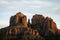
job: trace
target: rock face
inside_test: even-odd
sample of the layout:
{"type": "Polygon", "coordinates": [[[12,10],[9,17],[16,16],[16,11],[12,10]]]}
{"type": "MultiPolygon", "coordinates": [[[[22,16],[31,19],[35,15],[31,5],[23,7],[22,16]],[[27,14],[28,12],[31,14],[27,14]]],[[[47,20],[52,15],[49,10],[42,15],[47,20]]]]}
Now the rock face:
{"type": "MultiPolygon", "coordinates": [[[[56,24],[51,18],[47,17],[45,18],[44,16],[36,14],[36,15],[33,16],[32,21],[32,25],[38,25],[40,27],[37,27],[41,29],[40,32],[42,29],[44,33],[45,32],[49,30],[50,31],[54,33],[54,35],[56,30],[57,30],[56,24]]],[[[34,28],[35,28],[35,27],[34,26],[34,28]]],[[[38,29],[38,30],[39,30],[40,29],[38,29]]]]}
{"type": "Polygon", "coordinates": [[[11,16],[10,21],[10,25],[8,27],[0,29],[0,40],[60,40],[60,30],[58,29],[57,28],[56,23],[53,21],[54,20],[48,17],[44,17],[43,15],[37,14],[32,17],[31,23],[30,24],[30,20],[29,18],[27,23],[27,18],[23,13],[19,12],[15,15],[13,16],[11,16]]]}
{"type": "Polygon", "coordinates": [[[19,11],[16,15],[12,16],[11,15],[10,22],[10,26],[15,25],[19,25],[17,24],[23,25],[27,27],[27,17],[23,14],[20,12],[19,11]]]}
{"type": "MultiPolygon", "coordinates": [[[[48,18],[50,17],[45,17],[42,15],[37,14],[33,16],[31,26],[30,27],[39,31],[39,34],[44,37],[46,37],[47,40],[51,39],[49,40],[55,40],[56,35],[58,32],[56,24],[53,20],[54,19],[48,18]],[[52,35],[53,35],[53,36],[52,37],[52,35]]],[[[58,37],[57,40],[59,39],[58,37]]],[[[59,35],[59,37],[60,37],[60,36],[59,35]]]]}
{"type": "Polygon", "coordinates": [[[36,14],[36,15],[33,16],[32,21],[33,26],[34,25],[38,24],[38,25],[42,26],[42,24],[45,18],[44,17],[44,16],[36,14]]]}
{"type": "Polygon", "coordinates": [[[33,16],[32,21],[32,25],[39,25],[41,29],[43,26],[43,31],[46,27],[46,29],[50,29],[55,30],[57,29],[56,24],[51,18],[47,17],[45,18],[44,16],[36,14],[36,15],[33,16]]]}
{"type": "Polygon", "coordinates": [[[46,18],[43,23],[43,30],[45,31],[46,30],[47,31],[48,30],[52,32],[54,34],[56,34],[57,29],[56,24],[51,18],[47,17],[46,18]]]}
{"type": "Polygon", "coordinates": [[[14,28],[10,27],[6,29],[5,27],[4,30],[0,30],[1,31],[3,32],[0,32],[0,40],[44,40],[43,37],[39,36],[39,34],[37,30],[32,30],[31,28],[19,27],[21,28],[16,27],[14,28]]]}

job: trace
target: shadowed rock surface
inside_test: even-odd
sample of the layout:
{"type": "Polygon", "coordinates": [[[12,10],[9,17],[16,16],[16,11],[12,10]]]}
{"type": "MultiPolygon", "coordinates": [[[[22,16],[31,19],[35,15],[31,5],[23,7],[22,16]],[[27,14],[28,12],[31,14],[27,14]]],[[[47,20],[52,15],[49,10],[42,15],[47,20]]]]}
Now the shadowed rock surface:
{"type": "Polygon", "coordinates": [[[31,18],[31,22],[30,24],[30,20],[29,18],[27,23],[27,19],[26,15],[22,14],[24,13],[19,12],[15,15],[10,17],[10,25],[8,27],[0,29],[0,40],[60,40],[60,30],[56,28],[58,27],[57,26],[56,23],[53,21],[54,20],[48,17],[44,17],[43,15],[37,14],[33,15],[32,20],[31,18]]]}

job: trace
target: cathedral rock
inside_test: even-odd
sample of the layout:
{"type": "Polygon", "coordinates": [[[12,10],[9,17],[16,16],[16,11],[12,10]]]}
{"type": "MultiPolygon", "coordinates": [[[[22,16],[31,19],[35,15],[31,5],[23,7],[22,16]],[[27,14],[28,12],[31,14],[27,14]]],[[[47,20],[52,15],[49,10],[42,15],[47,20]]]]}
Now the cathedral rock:
{"type": "Polygon", "coordinates": [[[17,14],[10,17],[10,22],[9,26],[4,28],[0,29],[0,40],[60,40],[60,30],[58,28],[57,30],[57,25],[56,24],[53,20],[52,18],[48,17],[44,17],[43,15],[37,14],[33,15],[32,20],[31,18],[31,22],[30,24],[30,20],[29,18],[27,22],[27,18],[26,15],[22,14],[24,13],[18,12],[17,14]]]}
{"type": "Polygon", "coordinates": [[[10,26],[18,25],[22,25],[27,27],[27,18],[23,13],[19,12],[20,13],[15,14],[17,15],[11,16],[10,21],[10,26]]]}

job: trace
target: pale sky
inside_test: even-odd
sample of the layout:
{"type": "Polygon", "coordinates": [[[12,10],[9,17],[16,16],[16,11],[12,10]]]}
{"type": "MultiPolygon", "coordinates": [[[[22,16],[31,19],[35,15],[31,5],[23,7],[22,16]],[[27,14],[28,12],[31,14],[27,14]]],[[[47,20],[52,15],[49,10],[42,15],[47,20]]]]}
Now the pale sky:
{"type": "Polygon", "coordinates": [[[26,14],[29,19],[30,17],[31,19],[32,15],[37,14],[41,14],[46,17],[47,16],[51,17],[55,22],[56,23],[58,28],[60,29],[60,0],[0,0],[0,28],[1,28],[5,27],[9,25],[9,20],[11,16],[16,14],[17,12],[21,12],[25,14],[25,16],[26,14]]]}

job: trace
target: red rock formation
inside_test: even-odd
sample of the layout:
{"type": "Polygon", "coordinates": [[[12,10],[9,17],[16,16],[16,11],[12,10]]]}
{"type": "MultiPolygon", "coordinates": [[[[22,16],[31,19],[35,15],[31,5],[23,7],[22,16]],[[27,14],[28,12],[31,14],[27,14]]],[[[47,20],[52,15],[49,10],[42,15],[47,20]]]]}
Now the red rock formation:
{"type": "Polygon", "coordinates": [[[1,29],[0,30],[0,40],[60,40],[60,30],[58,30],[56,24],[53,20],[54,19],[48,18],[50,17],[45,17],[42,15],[37,14],[33,16],[31,24],[29,19],[27,23],[27,17],[23,14],[20,12],[19,11],[16,15],[12,16],[11,15],[10,21],[10,25],[8,27],[1,29]]]}
{"type": "Polygon", "coordinates": [[[32,20],[32,24],[34,25],[38,24],[36,25],[40,25],[41,28],[43,24],[42,24],[45,18],[43,15],[42,15],[37,14],[33,16],[32,20]]]}
{"type": "Polygon", "coordinates": [[[56,26],[56,23],[51,18],[47,17],[46,18],[43,16],[42,15],[39,15],[37,14],[33,16],[33,18],[32,18],[32,25],[35,25],[33,28],[34,28],[40,31],[42,31],[43,33],[41,33],[42,35],[45,34],[45,36],[47,36],[46,34],[49,34],[51,32],[53,34],[55,35],[57,30],[57,26],[56,26]],[[35,26],[37,27],[35,28],[35,26]],[[48,32],[49,30],[50,32],[48,32]],[[41,28],[39,29],[39,28],[41,28]],[[37,26],[36,26],[37,25],[37,26]],[[39,27],[38,26],[39,26],[39,27]],[[37,28],[38,27],[38,28],[37,28]]]}
{"type": "Polygon", "coordinates": [[[19,25],[17,24],[23,25],[27,27],[27,17],[23,14],[20,12],[19,11],[16,15],[12,16],[11,15],[10,21],[10,25],[19,25]]]}
{"type": "Polygon", "coordinates": [[[15,16],[11,16],[10,21],[10,26],[14,26],[16,24],[15,21],[15,16]]]}
{"type": "MultiPolygon", "coordinates": [[[[44,40],[44,38],[40,36],[39,37],[39,32],[36,30],[34,30],[30,28],[21,27],[19,28],[15,27],[11,28],[13,27],[8,27],[4,34],[3,33],[3,37],[1,36],[0,35],[1,38],[2,37],[2,39],[0,38],[0,39],[1,40],[44,40]]],[[[4,30],[3,29],[3,31],[4,31],[4,30]]],[[[2,32],[1,31],[1,33],[2,33],[2,32]]]]}

